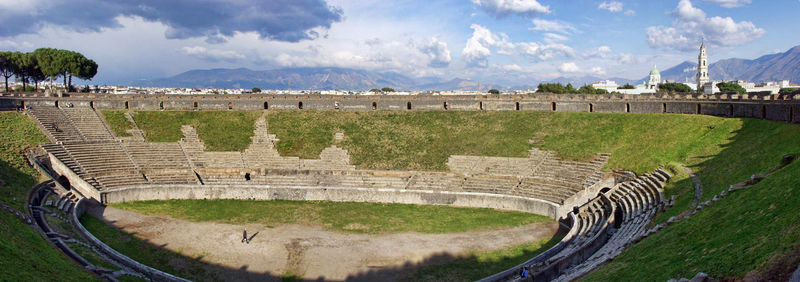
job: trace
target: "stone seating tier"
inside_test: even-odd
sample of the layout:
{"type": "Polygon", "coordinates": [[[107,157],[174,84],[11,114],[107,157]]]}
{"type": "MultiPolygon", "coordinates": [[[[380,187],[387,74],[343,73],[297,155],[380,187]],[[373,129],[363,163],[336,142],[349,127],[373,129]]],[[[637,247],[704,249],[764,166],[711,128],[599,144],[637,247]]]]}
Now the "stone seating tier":
{"type": "Polygon", "coordinates": [[[59,109],[55,107],[31,107],[31,109],[26,112],[32,116],[37,123],[44,131],[54,142],[75,141],[81,141],[85,140],[73,122],[59,109]]]}

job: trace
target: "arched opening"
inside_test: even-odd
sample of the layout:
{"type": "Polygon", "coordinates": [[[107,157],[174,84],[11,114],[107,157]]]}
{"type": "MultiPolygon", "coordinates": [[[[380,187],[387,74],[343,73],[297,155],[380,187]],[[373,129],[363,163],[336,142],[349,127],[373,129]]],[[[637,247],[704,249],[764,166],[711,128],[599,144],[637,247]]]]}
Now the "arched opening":
{"type": "Polygon", "coordinates": [[[443,103],[443,108],[444,110],[448,110],[448,105],[446,101],[444,102],[443,103]]]}
{"type": "Polygon", "coordinates": [[[377,108],[377,104],[376,102],[372,102],[372,110],[376,110],[377,108]]]}
{"type": "Polygon", "coordinates": [[[24,109],[25,107],[25,101],[20,101],[20,108],[24,109]]]}
{"type": "Polygon", "coordinates": [[[594,104],[590,103],[588,105],[588,112],[591,112],[589,113],[593,112],[593,105],[594,104]]]}
{"type": "Polygon", "coordinates": [[[666,103],[662,103],[662,113],[666,113],[667,111],[667,105],[666,103]]]}
{"type": "Polygon", "coordinates": [[[298,103],[298,109],[302,110],[303,108],[303,103],[304,102],[300,101],[298,103]]]}
{"type": "Polygon", "coordinates": [[[90,101],[90,108],[94,109],[95,107],[94,101],[90,101]]]}
{"type": "Polygon", "coordinates": [[[762,105],[761,110],[761,117],[762,119],[766,119],[766,106],[764,105],[762,105]]]}
{"type": "Polygon", "coordinates": [[[60,101],[56,100],[55,100],[54,104],[55,102],[55,107],[59,107],[59,102],[60,101]]]}
{"type": "Polygon", "coordinates": [[[124,107],[127,111],[130,107],[129,104],[129,101],[125,101],[124,103],[124,107]]]}
{"type": "Polygon", "coordinates": [[[194,111],[198,110],[199,106],[199,103],[197,101],[193,101],[193,110],[196,110],[194,111]]]}
{"type": "Polygon", "coordinates": [[[60,175],[57,179],[58,183],[62,185],[63,187],[67,189],[72,189],[69,187],[71,187],[69,179],[65,176],[64,175],[60,175]]]}
{"type": "Polygon", "coordinates": [[[479,101],[479,108],[480,110],[484,110],[483,104],[482,100],[480,103],[479,101]]]}
{"type": "Polygon", "coordinates": [[[263,104],[263,108],[264,110],[268,110],[269,108],[269,106],[268,102],[265,101],[263,104]]]}
{"type": "Polygon", "coordinates": [[[557,109],[556,106],[556,103],[555,102],[551,102],[551,109],[554,113],[557,109]]]}
{"type": "Polygon", "coordinates": [[[618,206],[614,211],[614,220],[613,218],[614,224],[614,228],[618,229],[621,228],[622,223],[624,219],[624,215],[622,209],[618,206]]]}
{"type": "Polygon", "coordinates": [[[600,196],[600,194],[605,194],[611,190],[609,187],[605,187],[603,188],[599,191],[599,192],[597,196],[600,196]]]}
{"type": "Polygon", "coordinates": [[[160,110],[164,110],[164,102],[162,101],[160,102],[159,103],[159,108],[160,110]]]}
{"type": "Polygon", "coordinates": [[[701,114],[701,106],[700,104],[696,104],[696,114],[701,114]]]}
{"type": "Polygon", "coordinates": [[[410,101],[408,102],[407,103],[406,108],[407,110],[411,110],[412,109],[412,105],[410,101]]]}
{"type": "Polygon", "coordinates": [[[630,113],[630,104],[628,103],[626,103],[626,113],[630,113]]]}
{"type": "Polygon", "coordinates": [[[246,181],[250,181],[251,180],[251,176],[250,173],[245,173],[245,174],[244,176],[246,181]]]}
{"type": "Polygon", "coordinates": [[[515,110],[518,111],[520,110],[520,104],[519,102],[515,102],[515,110]]]}
{"type": "Polygon", "coordinates": [[[227,105],[228,109],[228,110],[232,110],[233,108],[233,102],[231,101],[229,101],[227,105]]]}
{"type": "Polygon", "coordinates": [[[728,115],[729,117],[733,117],[734,115],[734,109],[733,104],[729,104],[728,115]]]}

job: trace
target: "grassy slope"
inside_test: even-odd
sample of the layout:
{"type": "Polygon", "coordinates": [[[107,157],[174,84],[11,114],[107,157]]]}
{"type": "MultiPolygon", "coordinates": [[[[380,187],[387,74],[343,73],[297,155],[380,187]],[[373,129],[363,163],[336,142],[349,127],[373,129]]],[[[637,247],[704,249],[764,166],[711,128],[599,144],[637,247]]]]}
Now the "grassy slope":
{"type": "Polygon", "coordinates": [[[409,232],[432,233],[451,233],[494,228],[519,226],[538,222],[551,221],[548,217],[518,212],[497,211],[490,209],[480,209],[437,206],[341,202],[287,201],[280,200],[266,201],[217,200],[168,200],[166,201],[145,201],[114,204],[114,207],[152,215],[165,215],[197,222],[212,221],[235,224],[254,223],[269,225],[292,223],[323,226],[329,229],[354,233],[367,233],[371,234],[409,232]]]}
{"type": "Polygon", "coordinates": [[[134,119],[141,130],[145,131],[147,142],[178,142],[183,136],[179,128],[183,125],[193,125],[209,151],[243,151],[249,144],[253,135],[254,122],[262,113],[257,111],[237,111],[233,112],[219,111],[204,111],[200,112],[190,111],[135,111],[134,119]]]}
{"type": "MultiPolygon", "coordinates": [[[[51,280],[70,281],[77,281],[96,280],[96,278],[69,261],[50,245],[36,232],[13,215],[4,211],[0,211],[0,259],[0,280],[17,281],[51,280]]],[[[0,185],[0,200],[18,210],[22,210],[27,191],[35,184],[38,173],[26,165],[23,154],[24,148],[35,145],[47,139],[40,133],[33,122],[25,116],[10,112],[0,112],[0,185]]]]}
{"type": "MultiPolygon", "coordinates": [[[[800,173],[800,162],[796,162],[750,188],[735,192],[692,217],[643,240],[625,252],[611,263],[603,267],[586,279],[593,280],[662,280],[680,277],[691,277],[699,271],[706,272],[716,278],[730,278],[741,277],[748,272],[768,271],[786,263],[796,265],[800,246],[800,181],[797,177],[800,173]],[[795,258],[786,257],[795,252],[795,258]]],[[[756,120],[743,120],[742,126],[738,128],[725,144],[710,148],[703,154],[689,161],[704,185],[704,199],[709,199],[730,185],[749,179],[750,175],[764,172],[776,166],[784,154],[800,154],[800,126],[756,120]]],[[[662,220],[681,211],[686,207],[676,207],[661,216],[662,220]]],[[[681,180],[684,186],[691,185],[691,180],[681,180]]],[[[694,190],[686,189],[692,191],[683,198],[691,198],[694,190]]]]}
{"type": "Polygon", "coordinates": [[[126,130],[133,129],[133,125],[124,115],[125,111],[121,110],[101,110],[100,112],[103,116],[114,133],[115,136],[120,137],[127,137],[132,135],[126,130]]]}

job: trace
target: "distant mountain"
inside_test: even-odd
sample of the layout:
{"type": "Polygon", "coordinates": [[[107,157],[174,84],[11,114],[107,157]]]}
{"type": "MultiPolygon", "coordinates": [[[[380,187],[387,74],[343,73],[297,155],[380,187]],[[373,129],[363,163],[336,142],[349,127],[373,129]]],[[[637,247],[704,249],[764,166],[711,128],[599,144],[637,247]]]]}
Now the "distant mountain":
{"type": "MultiPolygon", "coordinates": [[[[739,79],[754,82],[788,80],[795,82],[800,81],[800,46],[797,46],[783,53],[765,55],[753,60],[736,58],[723,59],[709,65],[709,75],[712,80],[737,80],[739,79]]],[[[687,61],[660,72],[662,80],[666,80],[684,82],[684,81],[695,82],[695,77],[697,64],[693,62],[687,61]]],[[[646,76],[643,80],[647,80],[646,76]]]]}
{"type": "Polygon", "coordinates": [[[411,90],[440,90],[444,91],[451,90],[464,90],[487,91],[491,89],[508,90],[509,87],[493,84],[482,84],[482,83],[470,80],[458,78],[456,78],[448,81],[431,83],[418,85],[411,88],[411,90]]]}
{"type": "Polygon", "coordinates": [[[576,88],[585,85],[589,85],[595,82],[606,80],[611,80],[615,82],[619,85],[623,85],[627,83],[634,84],[638,83],[637,81],[624,78],[615,77],[609,78],[604,78],[593,76],[584,76],[582,77],[561,77],[542,82],[543,83],[560,83],[565,85],[570,83],[576,88]]]}
{"type": "Polygon", "coordinates": [[[374,88],[391,87],[397,89],[408,89],[416,84],[415,80],[394,72],[380,73],[354,69],[328,67],[324,68],[289,68],[273,70],[257,71],[244,68],[230,69],[191,70],[172,77],[150,80],[141,80],[133,82],[133,86],[191,88],[247,88],[257,87],[265,89],[304,89],[327,90],[335,89],[358,90],[367,90],[374,88]]]}

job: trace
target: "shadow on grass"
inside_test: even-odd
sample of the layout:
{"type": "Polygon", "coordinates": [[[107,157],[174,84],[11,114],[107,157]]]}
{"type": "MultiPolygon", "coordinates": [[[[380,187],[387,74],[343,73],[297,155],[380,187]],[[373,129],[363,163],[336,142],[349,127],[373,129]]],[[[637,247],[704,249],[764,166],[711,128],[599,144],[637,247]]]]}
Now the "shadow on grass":
{"type": "MultiPolygon", "coordinates": [[[[302,272],[290,267],[282,273],[272,272],[259,272],[251,271],[249,265],[233,268],[203,260],[206,255],[192,257],[167,249],[168,244],[156,244],[136,237],[137,233],[130,233],[112,226],[113,222],[106,222],[93,215],[102,214],[104,207],[95,207],[93,211],[82,216],[80,220],[93,235],[114,249],[141,263],[184,278],[201,281],[318,281],[329,280],[323,276],[312,279],[304,279],[302,272]]],[[[562,227],[555,236],[545,243],[537,242],[512,247],[502,250],[469,254],[459,256],[448,253],[438,253],[430,256],[419,262],[407,262],[396,266],[372,268],[368,271],[351,274],[344,280],[351,281],[437,280],[476,280],[517,265],[548,249],[559,242],[565,233],[562,227]]]]}

